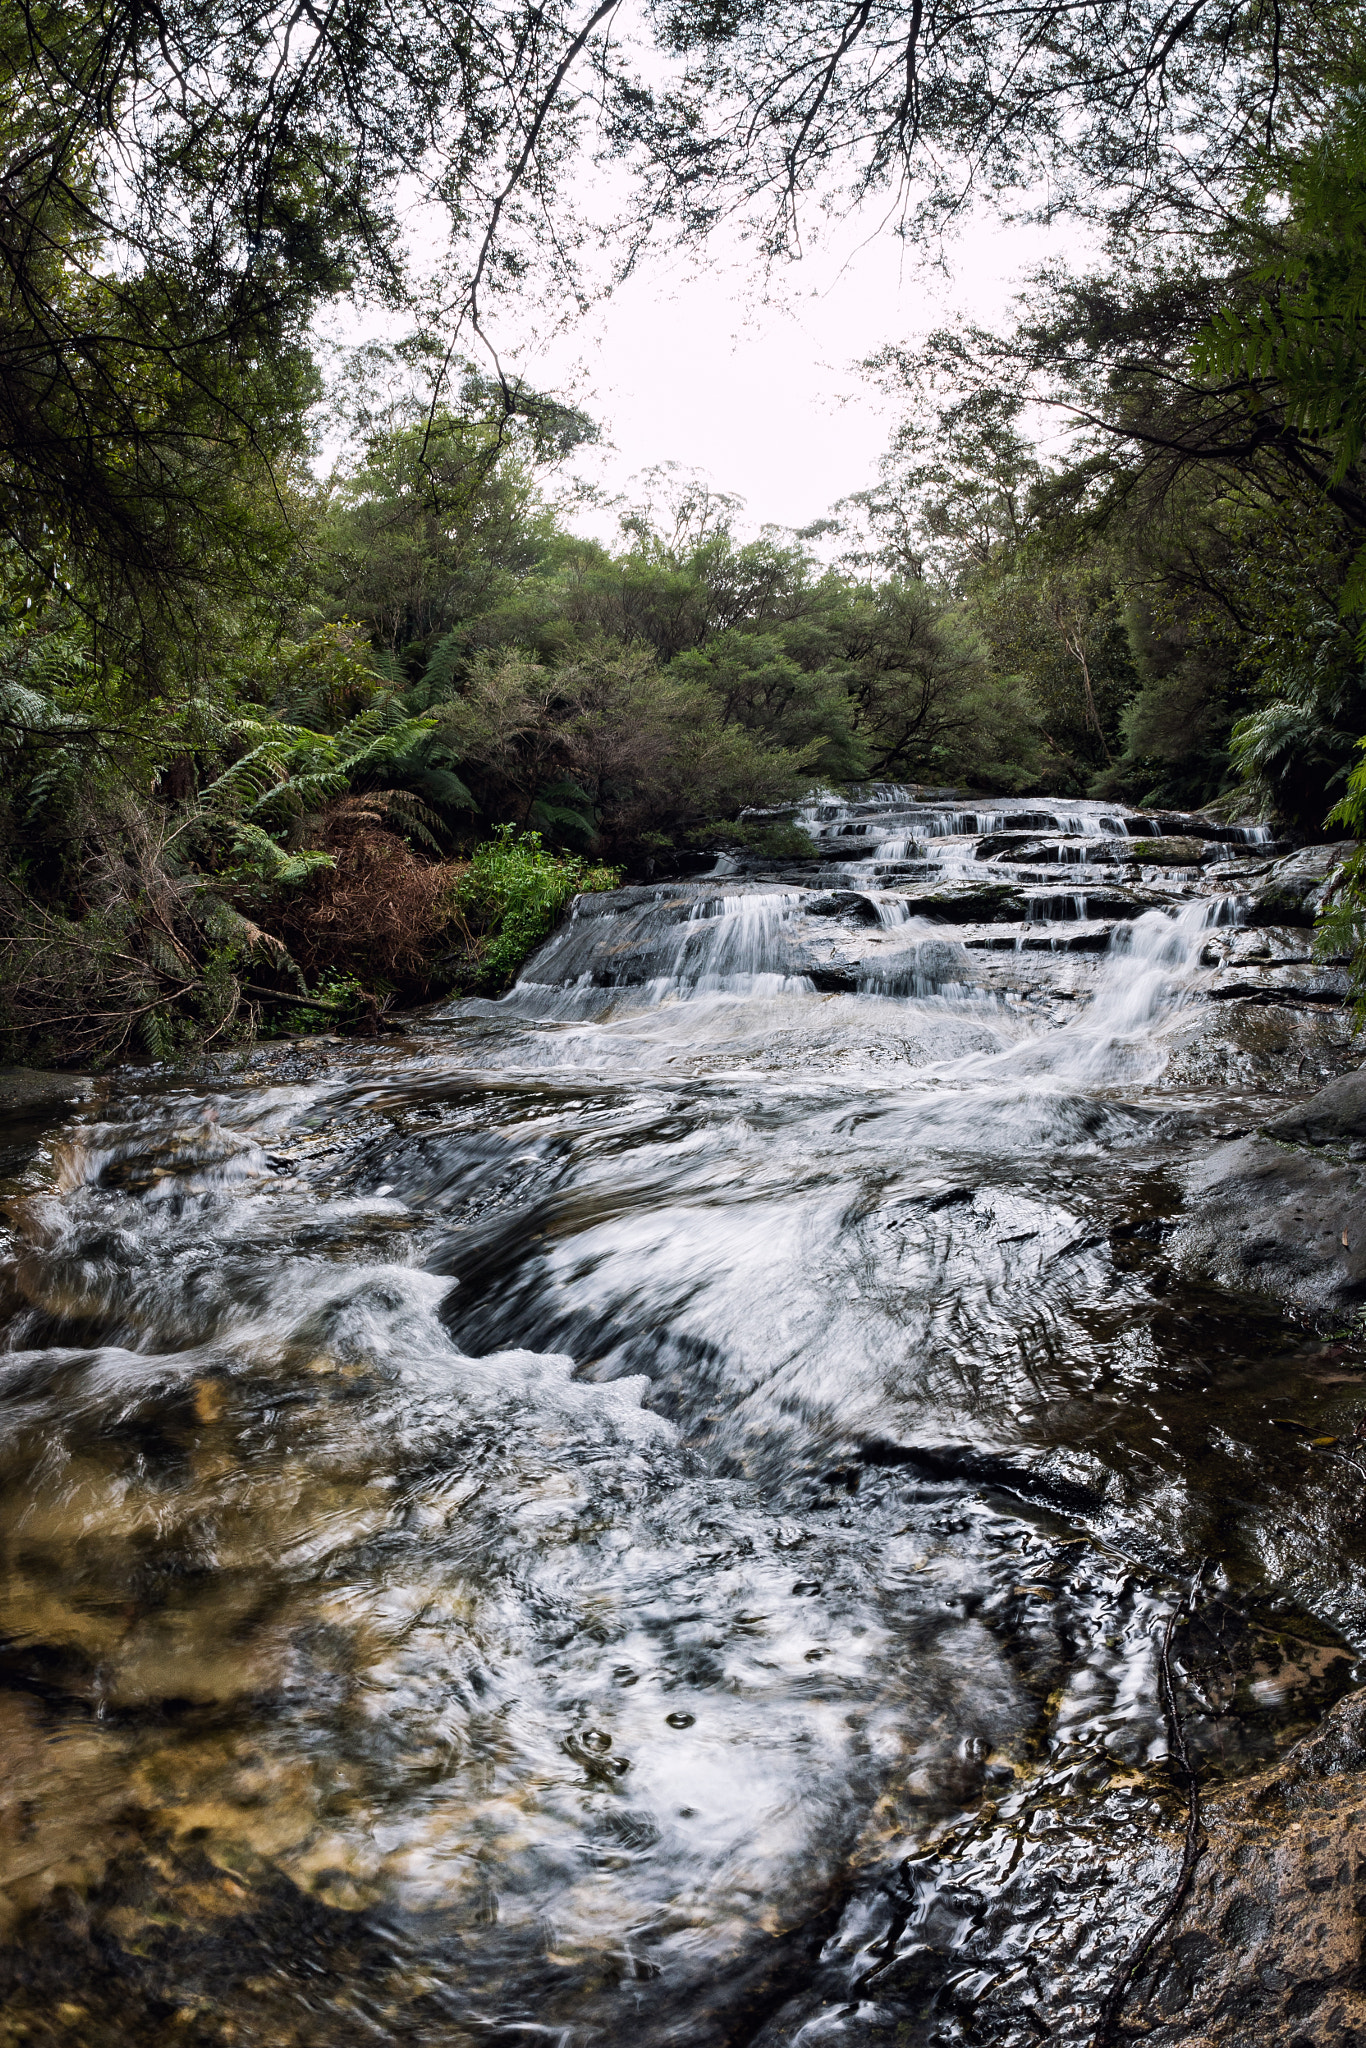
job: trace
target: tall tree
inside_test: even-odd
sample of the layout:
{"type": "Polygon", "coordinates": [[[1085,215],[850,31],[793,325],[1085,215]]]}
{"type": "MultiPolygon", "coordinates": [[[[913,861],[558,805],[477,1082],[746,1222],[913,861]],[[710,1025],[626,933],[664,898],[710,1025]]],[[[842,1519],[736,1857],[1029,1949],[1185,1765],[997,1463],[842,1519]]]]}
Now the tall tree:
{"type": "Polygon", "coordinates": [[[625,197],[602,231],[608,275],[628,270],[649,233],[703,234],[738,207],[760,220],[770,253],[797,248],[805,202],[896,189],[904,224],[954,215],[980,191],[1031,193],[1123,223],[1155,213],[1181,226],[1236,183],[1257,138],[1298,134],[1361,37],[1365,0],[829,0],[666,0],[623,25],[615,1],[468,0],[444,9],[408,0],[14,0],[0,33],[0,364],[13,399],[0,421],[0,525],[36,557],[56,524],[102,584],[127,593],[163,591],[216,551],[202,522],[204,465],[255,464],[268,494],[282,450],[297,441],[307,325],[321,303],[346,291],[413,305],[417,288],[404,269],[401,203],[415,198],[446,210],[449,246],[424,299],[450,346],[435,368],[433,408],[446,399],[461,325],[488,340],[488,299],[502,287],[524,290],[537,263],[573,295],[587,290],[591,243],[562,173],[581,146],[626,172],[598,185],[625,197]]]}

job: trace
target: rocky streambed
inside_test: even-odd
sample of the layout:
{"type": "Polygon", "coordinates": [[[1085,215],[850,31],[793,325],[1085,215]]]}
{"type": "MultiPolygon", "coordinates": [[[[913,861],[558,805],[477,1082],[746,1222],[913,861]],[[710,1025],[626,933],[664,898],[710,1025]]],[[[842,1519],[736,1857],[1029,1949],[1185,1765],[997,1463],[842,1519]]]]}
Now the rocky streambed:
{"type": "Polygon", "coordinates": [[[0,1415],[0,1709],[8,1768],[0,1792],[0,2038],[50,2042],[740,2044],[1344,2043],[1365,2038],[1356,1817],[1365,1799],[1366,1082],[1340,964],[1313,958],[1311,923],[1343,849],[1295,849],[1209,819],[883,789],[810,808],[817,859],[650,884],[583,901],[502,1003],[460,1002],[413,1021],[402,1044],[263,1047],[198,1078],[131,1072],[61,1107],[14,1083],[0,1415]]]}

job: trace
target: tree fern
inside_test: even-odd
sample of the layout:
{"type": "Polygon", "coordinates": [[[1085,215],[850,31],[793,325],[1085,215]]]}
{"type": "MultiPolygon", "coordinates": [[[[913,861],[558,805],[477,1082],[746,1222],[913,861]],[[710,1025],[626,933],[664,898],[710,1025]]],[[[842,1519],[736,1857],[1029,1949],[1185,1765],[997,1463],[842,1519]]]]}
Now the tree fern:
{"type": "Polygon", "coordinates": [[[251,878],[265,883],[291,886],[302,882],[321,869],[332,868],[335,864],[332,856],[322,851],[308,850],[287,851],[263,828],[247,820],[237,820],[232,829],[232,844],[238,873],[229,872],[225,880],[251,878]]]}
{"type": "Polygon", "coordinates": [[[204,790],[205,802],[220,814],[252,822],[267,830],[319,809],[354,786],[358,779],[393,770],[418,754],[434,728],[435,720],[408,714],[390,698],[365,708],[333,734],[268,719],[238,718],[227,723],[226,735],[248,742],[246,751],[204,790]]]}

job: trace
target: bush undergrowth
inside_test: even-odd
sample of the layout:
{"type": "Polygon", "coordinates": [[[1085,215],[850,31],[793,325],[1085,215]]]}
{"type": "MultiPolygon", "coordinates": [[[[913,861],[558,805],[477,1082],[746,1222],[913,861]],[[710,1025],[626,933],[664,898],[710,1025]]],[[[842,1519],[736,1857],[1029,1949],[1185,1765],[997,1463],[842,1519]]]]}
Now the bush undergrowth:
{"type": "Polygon", "coordinates": [[[506,988],[534,949],[547,937],[574,895],[616,888],[622,879],[621,870],[590,862],[581,856],[555,853],[543,845],[541,834],[533,831],[518,835],[513,826],[505,824],[473,854],[468,868],[456,885],[452,900],[453,918],[468,946],[469,977],[481,992],[493,994],[506,988]]]}

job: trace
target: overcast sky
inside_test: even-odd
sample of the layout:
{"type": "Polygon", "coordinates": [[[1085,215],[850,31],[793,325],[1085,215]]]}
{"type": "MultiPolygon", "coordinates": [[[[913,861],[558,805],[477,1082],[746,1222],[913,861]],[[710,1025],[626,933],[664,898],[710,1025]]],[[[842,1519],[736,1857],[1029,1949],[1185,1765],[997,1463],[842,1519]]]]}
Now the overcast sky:
{"type": "MultiPolygon", "coordinates": [[[[856,366],[885,342],[910,338],[960,310],[982,320],[1004,315],[1028,268],[1061,245],[1058,235],[982,220],[952,248],[948,279],[908,260],[899,239],[867,222],[848,223],[826,246],[786,269],[776,282],[783,303],[762,303],[751,265],[715,251],[708,268],[657,258],[575,329],[541,350],[531,341],[514,353],[527,380],[573,397],[600,422],[612,447],[575,457],[575,468],[609,492],[630,494],[630,479],[655,464],[671,461],[703,472],[711,483],[746,500],[743,527],[804,525],[826,513],[836,500],[871,483],[896,410],[856,366]]],[[[587,510],[571,522],[607,541],[616,539],[615,514],[587,510]]]]}

